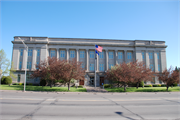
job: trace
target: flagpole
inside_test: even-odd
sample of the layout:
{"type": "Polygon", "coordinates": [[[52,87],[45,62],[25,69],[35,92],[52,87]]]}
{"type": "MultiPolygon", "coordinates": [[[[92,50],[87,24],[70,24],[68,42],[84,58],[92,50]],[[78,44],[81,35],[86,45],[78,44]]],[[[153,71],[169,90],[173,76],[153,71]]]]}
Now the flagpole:
{"type": "Polygon", "coordinates": [[[96,88],[96,63],[97,57],[96,50],[96,46],[95,49],[95,90],[96,88]]]}

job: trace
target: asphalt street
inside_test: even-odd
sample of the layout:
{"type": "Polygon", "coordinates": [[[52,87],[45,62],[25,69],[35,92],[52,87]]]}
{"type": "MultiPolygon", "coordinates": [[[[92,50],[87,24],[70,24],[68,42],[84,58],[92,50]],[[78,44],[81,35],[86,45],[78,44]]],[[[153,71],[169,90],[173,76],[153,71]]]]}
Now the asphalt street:
{"type": "Polygon", "coordinates": [[[30,92],[14,91],[10,91],[0,90],[0,120],[162,120],[180,120],[180,92],[175,92],[141,93],[84,93],[52,92],[30,92]]]}

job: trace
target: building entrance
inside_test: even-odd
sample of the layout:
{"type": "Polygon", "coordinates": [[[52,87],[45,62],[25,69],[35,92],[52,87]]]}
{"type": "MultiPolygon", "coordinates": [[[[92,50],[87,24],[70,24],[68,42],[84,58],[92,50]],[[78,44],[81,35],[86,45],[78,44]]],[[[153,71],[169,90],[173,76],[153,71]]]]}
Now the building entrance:
{"type": "Polygon", "coordinates": [[[94,85],[94,77],[90,77],[90,85],[94,85]]]}
{"type": "Polygon", "coordinates": [[[84,80],[80,80],[79,83],[79,85],[84,85],[84,80]]]}
{"type": "Polygon", "coordinates": [[[102,82],[104,85],[104,77],[100,77],[100,86],[102,86],[102,82]]]}

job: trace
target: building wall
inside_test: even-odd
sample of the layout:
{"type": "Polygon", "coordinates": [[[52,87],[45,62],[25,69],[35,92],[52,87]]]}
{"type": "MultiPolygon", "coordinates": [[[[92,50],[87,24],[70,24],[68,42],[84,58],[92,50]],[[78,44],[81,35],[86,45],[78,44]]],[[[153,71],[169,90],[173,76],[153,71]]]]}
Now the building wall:
{"type": "MultiPolygon", "coordinates": [[[[14,64],[14,69],[18,71],[14,73],[18,76],[19,74],[21,78],[20,82],[24,82],[24,71],[27,64],[25,63],[27,60],[26,55],[27,57],[27,52],[23,45],[21,40],[23,40],[28,47],[32,50],[32,56],[28,56],[28,62],[32,61],[31,62],[31,68],[27,70],[29,74],[36,69],[36,64],[47,59],[48,56],[51,56],[51,51],[54,50],[55,52],[55,56],[59,59],[66,59],[70,60],[72,59],[71,55],[71,51],[74,51],[74,57],[79,61],[83,62],[84,67],[86,68],[85,85],[89,85],[90,81],[90,77],[94,77],[94,70],[90,70],[91,65],[95,65],[95,58],[90,58],[91,52],[95,52],[95,44],[99,45],[103,47],[103,58],[100,58],[100,56],[97,56],[97,70],[96,68],[97,74],[97,86],[99,86],[100,81],[100,77],[104,76],[105,71],[109,69],[110,65],[121,64],[119,63],[125,62],[127,63],[133,61],[133,60],[144,61],[147,67],[150,67],[150,65],[153,65],[153,70],[158,72],[158,66],[159,64],[161,73],[166,67],[166,46],[164,41],[154,41],[138,40],[132,41],[134,40],[120,40],[98,39],[90,39],[68,38],[59,38],[37,37],[20,37],[19,40],[17,35],[12,42],[13,44],[13,54],[12,61],[14,64]],[[82,59],[80,56],[80,51],[84,51],[84,56],[82,59]],[[63,58],[61,55],[61,51],[65,51],[65,55],[63,58]],[[104,64],[103,65],[104,70],[100,70],[100,64],[104,64]],[[23,56],[21,56],[21,49],[23,49],[23,56]],[[123,55],[120,57],[118,57],[120,52],[123,55]],[[148,56],[152,53],[152,59],[148,56]],[[144,53],[144,60],[142,57],[142,53],[144,53]],[[22,62],[22,66],[20,69],[20,62],[22,62]],[[37,55],[39,49],[39,57],[37,55]],[[109,58],[110,55],[113,58],[109,58]],[[131,57],[128,56],[131,55],[131,57]]],[[[30,80],[27,82],[38,83],[37,80],[30,80]]],[[[159,83],[158,79],[155,76],[155,83],[159,83]]],[[[14,79],[13,82],[17,82],[18,81],[14,79]]],[[[107,79],[104,83],[108,83],[107,79]]]]}

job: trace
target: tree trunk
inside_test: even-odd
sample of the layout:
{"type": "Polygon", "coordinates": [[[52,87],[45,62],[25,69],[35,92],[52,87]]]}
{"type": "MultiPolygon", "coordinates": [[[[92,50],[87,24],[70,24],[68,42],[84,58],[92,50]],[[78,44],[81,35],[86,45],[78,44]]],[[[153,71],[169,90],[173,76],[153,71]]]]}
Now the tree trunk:
{"type": "Polygon", "coordinates": [[[168,91],[169,86],[167,84],[167,89],[166,90],[168,91]]]}
{"type": "Polygon", "coordinates": [[[137,84],[136,88],[138,89],[139,85],[139,82],[137,82],[137,84]]]}
{"type": "Polygon", "coordinates": [[[68,83],[68,92],[70,89],[70,83],[68,83]]]}
{"type": "Polygon", "coordinates": [[[124,83],[124,91],[126,91],[126,85],[124,83]]]}
{"type": "Polygon", "coordinates": [[[118,89],[119,87],[119,81],[118,83],[118,89]]]}
{"type": "Polygon", "coordinates": [[[52,88],[52,81],[50,84],[50,88],[52,88]]]}

